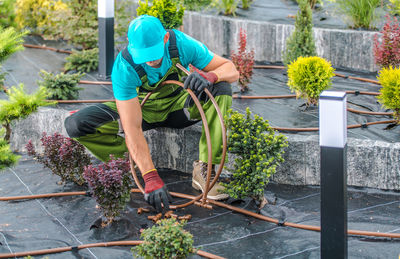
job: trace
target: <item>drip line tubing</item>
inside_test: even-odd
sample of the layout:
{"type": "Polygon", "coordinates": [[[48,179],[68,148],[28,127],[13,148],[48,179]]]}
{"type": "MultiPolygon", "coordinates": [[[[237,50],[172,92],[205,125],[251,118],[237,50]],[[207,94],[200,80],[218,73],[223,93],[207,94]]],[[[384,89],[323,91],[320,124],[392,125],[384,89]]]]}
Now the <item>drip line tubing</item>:
{"type": "MultiPolygon", "coordinates": [[[[204,111],[202,108],[201,104],[194,93],[190,89],[186,89],[192,98],[195,104],[199,111],[204,127],[207,144],[208,150],[208,159],[207,176],[211,175],[212,165],[212,156],[211,139],[209,130],[207,122],[204,111]]],[[[134,162],[131,156],[129,155],[130,164],[131,170],[134,180],[140,190],[144,195],[144,189],[142,185],[141,185],[137,176],[136,171],[134,168],[134,162]]],[[[170,206],[171,209],[182,208],[190,205],[201,199],[202,195],[200,195],[188,202],[183,204],[175,205],[170,206]]],[[[161,82],[160,87],[166,84],[176,84],[183,88],[183,83],[177,81],[171,80],[167,80],[162,83],[161,82]]],[[[148,93],[142,101],[141,106],[143,107],[145,103],[150,97],[152,93],[158,89],[156,89],[152,92],[148,93]]],[[[206,195],[209,190],[205,190],[206,195]]],[[[204,206],[204,201],[203,204],[204,206]]]]}
{"type": "MultiPolygon", "coordinates": [[[[348,76],[338,73],[335,72],[334,74],[339,77],[348,79],[352,79],[361,81],[375,84],[380,85],[379,81],[363,78],[358,77],[348,76]]],[[[285,66],[264,65],[254,65],[253,68],[260,69],[285,69],[285,66]]]]}
{"type": "Polygon", "coordinates": [[[391,112],[376,112],[366,111],[356,110],[351,108],[347,108],[347,111],[360,114],[373,115],[384,115],[391,116],[395,113],[391,112]]]}
{"type": "MultiPolygon", "coordinates": [[[[58,253],[63,252],[79,250],[87,248],[101,247],[124,246],[134,246],[142,244],[145,241],[137,240],[131,241],[119,241],[105,242],[85,244],[73,247],[72,246],[47,249],[31,251],[12,253],[4,254],[0,254],[0,258],[5,258],[24,257],[30,255],[30,256],[39,255],[58,253]]],[[[196,250],[196,254],[206,258],[215,259],[223,259],[225,258],[200,250],[196,250]]]]}
{"type": "Polygon", "coordinates": [[[24,47],[29,48],[41,49],[50,50],[56,52],[70,54],[72,54],[72,51],[58,49],[50,47],[37,45],[27,44],[23,44],[24,47]]]}
{"type": "MultiPolygon", "coordinates": [[[[396,120],[386,120],[384,121],[369,122],[362,124],[347,125],[347,129],[362,128],[364,128],[371,125],[382,124],[396,123],[396,120]]],[[[295,128],[277,127],[270,127],[273,129],[279,131],[292,131],[301,132],[318,131],[319,129],[318,127],[310,128],[295,128]]]]}
{"type": "MultiPolygon", "coordinates": [[[[72,54],[72,51],[58,49],[50,47],[37,45],[27,44],[23,44],[23,46],[28,48],[43,49],[50,50],[56,52],[70,54],[72,54]]],[[[375,84],[380,85],[379,81],[363,78],[348,76],[338,73],[335,72],[334,74],[339,77],[357,80],[361,81],[375,84]]],[[[258,69],[285,69],[285,67],[283,66],[269,65],[254,65],[253,68],[258,69]]],[[[96,81],[90,82],[92,81],[83,81],[86,83],[83,83],[81,80],[82,84],[97,84],[99,83],[93,83],[96,81]]],[[[111,85],[111,82],[103,82],[100,84],[104,84],[111,85]]]]}
{"type": "Polygon", "coordinates": [[[85,80],[81,80],[77,83],[81,84],[85,84],[100,85],[112,85],[112,82],[108,81],[91,81],[85,80]]]}
{"type": "Polygon", "coordinates": [[[57,102],[59,104],[70,104],[87,103],[98,103],[113,102],[116,100],[112,99],[98,99],[96,100],[44,100],[47,102],[57,102]]]}
{"type": "MultiPolygon", "coordinates": [[[[207,198],[207,203],[211,204],[233,211],[238,212],[245,215],[251,216],[255,218],[282,226],[286,226],[301,229],[315,231],[319,232],[321,227],[316,226],[300,224],[289,222],[282,222],[277,219],[266,216],[240,208],[220,202],[208,199],[207,198]]],[[[400,233],[386,233],[365,231],[355,230],[348,230],[348,235],[365,236],[383,237],[390,238],[400,238],[400,233]]],[[[47,198],[63,196],[80,195],[86,195],[86,192],[66,192],[64,193],[55,193],[41,194],[39,198],[47,198]]],[[[35,199],[39,195],[28,195],[26,196],[0,197],[0,201],[7,201],[25,199],[35,199]]],[[[170,192],[171,195],[175,197],[193,200],[195,200],[200,196],[196,196],[175,192],[170,192]]],[[[133,193],[143,193],[140,189],[135,188],[130,191],[133,193]]]]}

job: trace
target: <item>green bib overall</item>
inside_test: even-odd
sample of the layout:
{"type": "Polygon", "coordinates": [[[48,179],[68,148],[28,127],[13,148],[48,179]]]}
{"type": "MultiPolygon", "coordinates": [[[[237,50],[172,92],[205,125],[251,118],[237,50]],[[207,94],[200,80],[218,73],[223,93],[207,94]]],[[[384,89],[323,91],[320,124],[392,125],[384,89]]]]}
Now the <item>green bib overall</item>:
{"type": "MultiPolygon", "coordinates": [[[[142,81],[142,86],[137,88],[138,94],[138,98],[142,101],[149,91],[153,93],[142,108],[142,115],[144,123],[148,126],[143,128],[143,130],[165,126],[163,123],[169,120],[168,127],[181,128],[179,124],[181,119],[174,120],[171,116],[177,112],[187,109],[185,114],[189,114],[190,118],[185,119],[194,123],[201,120],[200,114],[193,102],[189,102],[190,96],[181,86],[170,84],[159,87],[160,83],[169,80],[176,80],[182,82],[182,77],[186,75],[175,66],[180,62],[175,36],[171,29],[169,50],[172,66],[158,83],[152,86],[148,84],[147,76],[141,66],[134,64],[127,50],[124,50],[123,57],[132,65],[142,81]],[[171,121],[176,122],[177,125],[171,125],[171,121]]],[[[90,106],[70,116],[73,120],[78,121],[85,120],[85,126],[91,128],[82,132],[78,132],[75,137],[71,136],[82,144],[92,152],[98,158],[103,161],[108,160],[110,154],[120,157],[128,151],[123,137],[120,136],[120,129],[118,121],[119,117],[115,102],[110,102],[102,104],[90,106]]],[[[221,162],[222,144],[222,138],[221,127],[218,115],[211,101],[203,97],[200,101],[204,110],[209,128],[211,137],[213,164],[217,164],[221,162]]],[[[230,85],[225,82],[221,82],[214,85],[210,91],[213,95],[221,110],[223,117],[227,112],[227,110],[231,107],[232,101],[230,85]]],[[[201,138],[199,144],[199,159],[204,162],[208,162],[208,152],[206,139],[203,127],[201,138]]],[[[70,122],[66,119],[66,129],[69,124],[75,124],[70,122]]]]}

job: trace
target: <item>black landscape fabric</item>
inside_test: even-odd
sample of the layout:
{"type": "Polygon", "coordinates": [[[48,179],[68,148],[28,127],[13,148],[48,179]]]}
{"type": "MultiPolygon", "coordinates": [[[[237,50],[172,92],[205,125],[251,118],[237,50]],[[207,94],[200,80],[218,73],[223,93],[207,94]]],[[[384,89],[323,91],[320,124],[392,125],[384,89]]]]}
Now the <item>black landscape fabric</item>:
{"type": "MultiPolygon", "coordinates": [[[[92,227],[102,216],[93,198],[86,196],[74,196],[27,200],[0,202],[0,253],[20,252],[102,242],[125,240],[140,240],[139,230],[154,225],[146,216],[157,214],[153,211],[139,215],[136,210],[140,207],[148,207],[141,194],[131,194],[131,200],[119,219],[105,228],[92,227]]],[[[175,212],[180,216],[188,214],[192,215],[185,228],[193,234],[195,247],[228,258],[320,258],[320,233],[316,232],[279,226],[215,206],[212,211],[193,205],[175,212]]],[[[369,189],[348,189],[348,229],[381,232],[400,233],[400,193],[388,192],[369,189]]],[[[319,226],[320,210],[320,191],[318,187],[298,187],[269,183],[266,192],[266,197],[270,202],[260,213],[267,216],[290,222],[319,226]]],[[[28,157],[24,156],[17,168],[7,169],[0,174],[0,196],[4,197],[37,194],[76,191],[85,191],[86,187],[80,187],[70,183],[64,186],[57,184],[60,179],[28,157]]],[[[400,240],[381,238],[352,237],[348,238],[349,258],[397,258],[400,253],[400,240]]],[[[133,258],[129,247],[86,248],[75,252],[67,252],[47,255],[51,258],[133,258]]],[[[189,194],[199,194],[191,188],[191,175],[169,170],[160,170],[161,175],[171,191],[189,194]]],[[[228,200],[232,205],[256,212],[258,208],[253,201],[247,199],[243,201],[228,200]]],[[[181,199],[175,198],[174,203],[183,203],[181,199]]],[[[200,258],[195,255],[191,258],[200,258]]]]}

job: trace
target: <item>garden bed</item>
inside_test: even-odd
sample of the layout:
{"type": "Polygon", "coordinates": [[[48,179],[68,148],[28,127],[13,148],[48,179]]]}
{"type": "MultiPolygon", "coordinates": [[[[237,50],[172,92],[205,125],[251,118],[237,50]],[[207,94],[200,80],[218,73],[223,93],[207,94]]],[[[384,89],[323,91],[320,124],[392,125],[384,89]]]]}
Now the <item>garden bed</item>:
{"type": "MultiPolygon", "coordinates": [[[[400,152],[400,146],[398,142],[400,135],[397,127],[385,131],[386,124],[348,130],[348,184],[352,185],[395,190],[400,190],[400,175],[398,159],[400,152]]],[[[278,168],[278,172],[273,179],[280,183],[302,185],[319,184],[319,154],[318,131],[310,132],[285,132],[289,139],[289,147],[285,155],[286,161],[278,168]]],[[[153,158],[158,167],[170,168],[190,173],[192,169],[192,162],[197,159],[198,141],[200,137],[200,124],[184,130],[160,129],[147,132],[150,148],[160,152],[153,152],[153,158]]],[[[305,101],[293,98],[268,100],[262,99],[249,100],[243,99],[234,99],[233,105],[234,109],[243,112],[248,105],[252,111],[268,119],[272,127],[290,127],[298,128],[318,127],[318,109],[311,107],[307,109],[300,107],[305,101]]],[[[6,78],[6,85],[14,85],[18,83],[24,83],[29,93],[37,88],[36,80],[40,79],[37,73],[43,68],[57,74],[61,69],[66,54],[45,50],[27,48],[22,52],[17,53],[4,63],[3,68],[9,72],[6,78]]],[[[59,132],[66,134],[62,123],[69,112],[91,104],[62,104],[52,108],[44,108],[29,118],[15,124],[11,144],[14,150],[25,151],[24,147],[28,140],[32,139],[35,146],[39,148],[39,139],[43,131],[50,133],[59,132]]],[[[249,91],[246,95],[286,95],[291,94],[286,84],[287,78],[283,69],[256,69],[249,91]]],[[[344,90],[378,92],[379,85],[357,81],[357,80],[335,77],[333,81],[333,90],[344,90]]],[[[348,95],[349,107],[359,110],[384,112],[373,95],[348,95]]],[[[109,99],[113,98],[110,85],[81,85],[80,99],[109,99]]],[[[348,124],[353,125],[376,121],[390,120],[389,116],[360,115],[348,112],[348,124]]],[[[342,74],[375,79],[373,74],[338,71],[342,74]]],[[[28,38],[27,43],[38,44],[45,43],[37,38],[28,38]]],[[[96,71],[86,75],[83,79],[88,80],[96,80],[96,71]]],[[[48,45],[59,48],[66,47],[57,42],[44,42],[48,45]]],[[[5,94],[1,93],[0,98],[6,98],[5,94]]],[[[239,91],[235,85],[232,90],[239,91]]]]}

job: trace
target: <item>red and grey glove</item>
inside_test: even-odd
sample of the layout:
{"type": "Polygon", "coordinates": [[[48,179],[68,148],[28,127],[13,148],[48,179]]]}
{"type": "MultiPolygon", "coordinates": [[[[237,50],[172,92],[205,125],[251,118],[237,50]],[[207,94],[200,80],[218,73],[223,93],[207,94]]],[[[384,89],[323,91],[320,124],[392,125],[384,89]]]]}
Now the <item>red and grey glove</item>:
{"type": "Polygon", "coordinates": [[[206,87],[209,87],[214,84],[218,80],[218,76],[213,72],[205,72],[198,69],[193,66],[192,66],[194,71],[185,79],[184,84],[184,88],[186,89],[190,89],[197,95],[201,93],[206,87]]]}
{"type": "Polygon", "coordinates": [[[164,206],[168,211],[170,201],[172,201],[172,198],[167,189],[164,183],[161,178],[160,178],[156,169],[146,172],[143,176],[145,183],[145,192],[144,196],[145,200],[157,210],[158,213],[162,211],[162,203],[164,206]]]}

